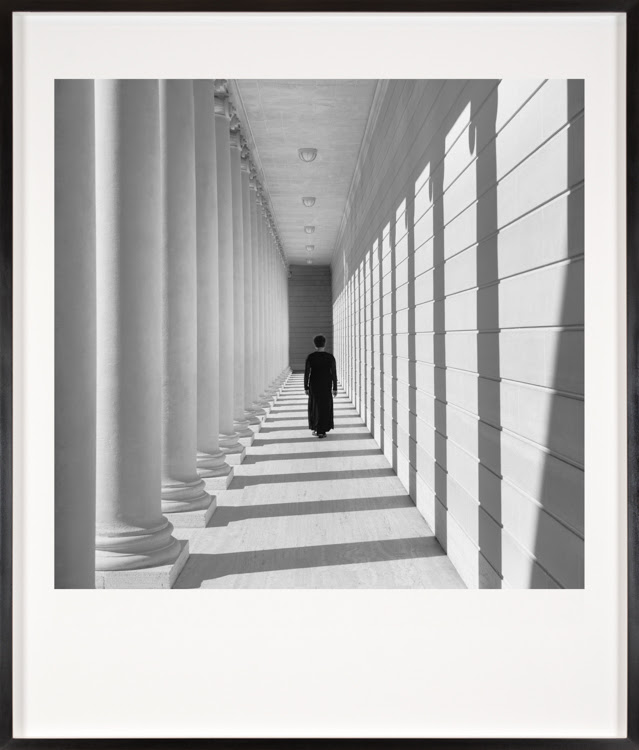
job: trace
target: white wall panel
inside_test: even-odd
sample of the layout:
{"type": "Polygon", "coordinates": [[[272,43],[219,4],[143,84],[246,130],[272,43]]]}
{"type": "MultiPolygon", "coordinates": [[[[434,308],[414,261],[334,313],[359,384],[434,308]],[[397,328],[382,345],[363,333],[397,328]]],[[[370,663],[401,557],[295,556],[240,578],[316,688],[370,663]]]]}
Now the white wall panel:
{"type": "Polygon", "coordinates": [[[525,81],[391,81],[346,208],[346,223],[333,260],[333,301],[337,349],[347,360],[349,395],[373,427],[374,435],[469,587],[579,587],[583,585],[583,250],[583,86],[580,81],[525,81]]]}

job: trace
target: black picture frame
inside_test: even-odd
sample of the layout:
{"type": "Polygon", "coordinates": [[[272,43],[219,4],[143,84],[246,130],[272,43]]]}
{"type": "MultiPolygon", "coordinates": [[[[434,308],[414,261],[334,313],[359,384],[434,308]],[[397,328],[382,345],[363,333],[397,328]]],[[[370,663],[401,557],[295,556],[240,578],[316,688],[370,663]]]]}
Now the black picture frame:
{"type": "Polygon", "coordinates": [[[0,749],[85,750],[110,750],[114,748],[192,750],[203,748],[262,748],[266,749],[331,747],[370,748],[384,747],[501,750],[615,750],[639,748],[639,358],[639,106],[639,0],[446,0],[218,0],[214,3],[207,0],[1,0],[0,5],[0,749]],[[223,12],[346,12],[585,13],[624,13],[627,26],[627,290],[628,568],[628,665],[628,710],[627,737],[616,739],[575,738],[571,739],[259,739],[49,739],[27,740],[14,738],[12,723],[12,404],[12,250],[13,118],[12,13],[24,12],[223,12]]]}

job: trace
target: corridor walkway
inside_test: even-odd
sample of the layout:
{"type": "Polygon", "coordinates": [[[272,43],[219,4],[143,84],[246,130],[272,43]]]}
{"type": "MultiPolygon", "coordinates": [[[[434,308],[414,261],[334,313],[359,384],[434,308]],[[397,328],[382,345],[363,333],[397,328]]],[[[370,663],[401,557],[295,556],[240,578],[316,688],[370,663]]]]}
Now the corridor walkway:
{"type": "Polygon", "coordinates": [[[227,491],[217,493],[218,506],[206,529],[176,529],[175,535],[191,541],[189,558],[174,588],[464,588],[464,584],[343,391],[339,392],[335,404],[335,428],[324,441],[316,439],[307,428],[303,375],[294,373],[289,377],[242,464],[235,467],[235,476],[227,491]]]}

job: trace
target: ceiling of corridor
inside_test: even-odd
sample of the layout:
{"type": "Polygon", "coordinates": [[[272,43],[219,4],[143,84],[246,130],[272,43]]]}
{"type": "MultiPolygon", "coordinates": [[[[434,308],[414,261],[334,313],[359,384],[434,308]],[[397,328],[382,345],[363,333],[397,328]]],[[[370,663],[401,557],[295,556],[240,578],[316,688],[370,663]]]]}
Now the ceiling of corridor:
{"type": "Polygon", "coordinates": [[[330,263],[377,82],[373,80],[235,80],[236,88],[249,130],[248,137],[260,168],[287,259],[291,264],[305,264],[309,255],[305,246],[314,244],[315,248],[310,254],[314,264],[324,265],[330,263]],[[306,163],[298,157],[298,148],[314,147],[319,151],[314,162],[306,163]],[[314,207],[308,208],[302,204],[302,196],[314,196],[316,200],[314,207]],[[316,226],[313,234],[306,233],[304,226],[316,226]]]}

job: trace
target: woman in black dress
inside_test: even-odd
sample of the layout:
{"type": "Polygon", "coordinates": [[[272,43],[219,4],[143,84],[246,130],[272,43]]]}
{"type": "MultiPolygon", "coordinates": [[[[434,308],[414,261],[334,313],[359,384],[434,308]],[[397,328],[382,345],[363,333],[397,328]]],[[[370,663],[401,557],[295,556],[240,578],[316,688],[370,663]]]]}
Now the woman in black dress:
{"type": "Polygon", "coordinates": [[[328,431],[334,428],[333,417],[333,398],[337,392],[336,362],[333,355],[325,351],[326,338],[319,334],[313,339],[316,351],[308,355],[305,366],[304,385],[306,393],[309,397],[308,406],[308,417],[309,429],[320,438],[325,438],[328,431]]]}

